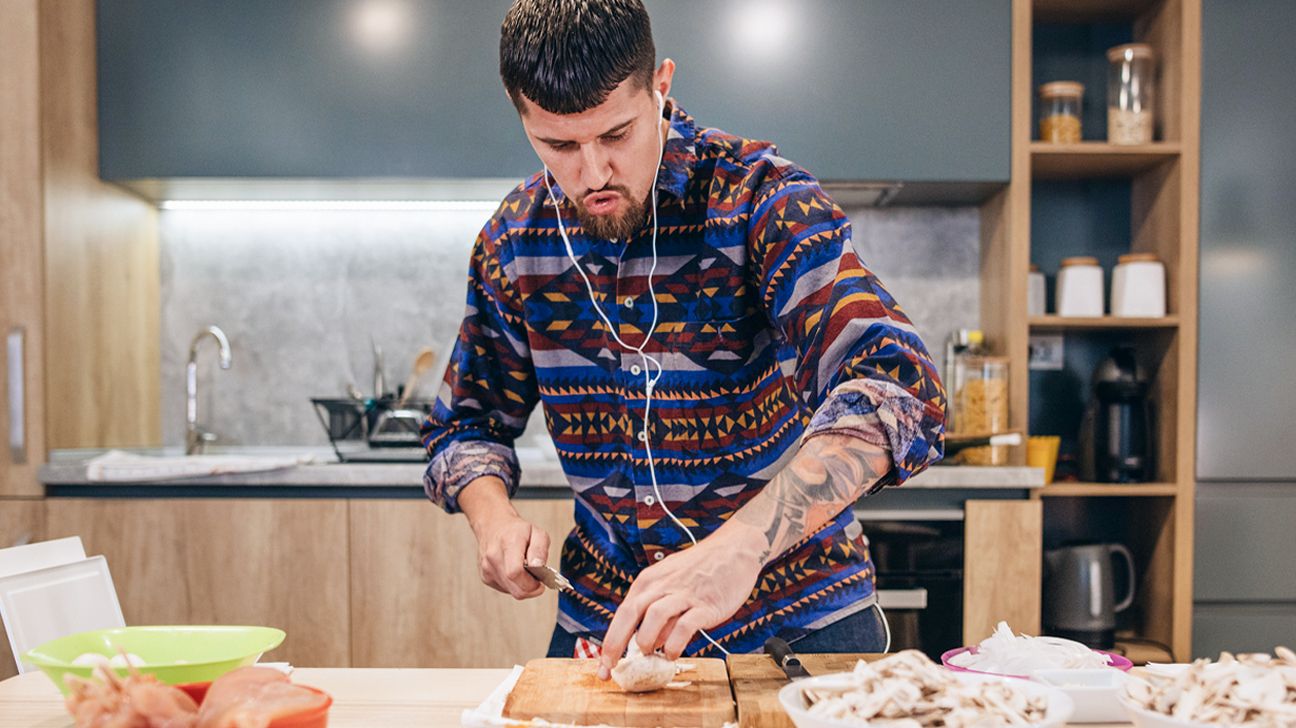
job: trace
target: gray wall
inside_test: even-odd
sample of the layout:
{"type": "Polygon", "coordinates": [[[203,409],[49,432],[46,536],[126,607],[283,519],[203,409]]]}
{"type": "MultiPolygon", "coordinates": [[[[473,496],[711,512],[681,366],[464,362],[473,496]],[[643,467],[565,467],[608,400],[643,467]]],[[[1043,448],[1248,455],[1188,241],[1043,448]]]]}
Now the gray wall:
{"type": "MultiPolygon", "coordinates": [[[[424,392],[433,394],[463,311],[468,252],[487,212],[252,212],[166,211],[161,214],[163,426],[165,444],[177,445],[183,440],[183,368],[191,338],[201,327],[217,323],[231,337],[233,368],[216,372],[210,348],[200,352],[200,418],[228,445],[287,445],[327,443],[308,401],[311,396],[342,396],[348,383],[371,391],[370,337],[385,350],[389,386],[404,380],[418,347],[431,346],[438,351],[437,376],[426,379],[424,392]]],[[[913,319],[937,357],[944,337],[952,329],[979,324],[979,214],[975,208],[848,209],[857,249],[913,319]]],[[[543,431],[536,419],[529,435],[543,431]]]]}
{"type": "Polygon", "coordinates": [[[1296,465],[1288,451],[1296,392],[1288,372],[1296,354],[1296,286],[1296,208],[1290,203],[1296,183],[1296,141],[1291,134],[1296,102],[1289,71],[1296,58],[1289,32],[1296,24],[1296,4],[1269,0],[1205,0],[1204,9],[1201,211],[1201,278],[1194,653],[1211,656],[1221,651],[1271,650],[1275,644],[1296,644],[1296,533],[1296,465]]]}

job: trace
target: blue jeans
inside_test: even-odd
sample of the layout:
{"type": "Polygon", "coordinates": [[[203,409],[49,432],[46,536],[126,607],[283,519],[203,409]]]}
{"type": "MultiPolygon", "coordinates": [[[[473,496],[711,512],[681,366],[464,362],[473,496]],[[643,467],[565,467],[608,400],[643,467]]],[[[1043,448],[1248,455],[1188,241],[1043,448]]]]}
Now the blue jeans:
{"type": "MultiPolygon", "coordinates": [[[[884,650],[886,639],[885,629],[878,610],[872,606],[846,617],[823,628],[791,641],[794,651],[805,653],[876,653],[884,650]]],[[[573,656],[578,635],[570,634],[559,626],[555,626],[547,657],[569,658],[573,656]]]]}

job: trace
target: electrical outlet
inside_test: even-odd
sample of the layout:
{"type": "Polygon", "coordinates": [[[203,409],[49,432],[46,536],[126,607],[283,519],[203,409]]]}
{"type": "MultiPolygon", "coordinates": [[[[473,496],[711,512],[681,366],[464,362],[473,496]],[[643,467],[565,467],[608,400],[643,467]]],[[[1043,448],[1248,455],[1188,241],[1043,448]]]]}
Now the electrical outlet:
{"type": "Polygon", "coordinates": [[[1060,334],[1042,334],[1029,336],[1029,369],[1039,371],[1055,371],[1064,369],[1064,337],[1060,334]]]}

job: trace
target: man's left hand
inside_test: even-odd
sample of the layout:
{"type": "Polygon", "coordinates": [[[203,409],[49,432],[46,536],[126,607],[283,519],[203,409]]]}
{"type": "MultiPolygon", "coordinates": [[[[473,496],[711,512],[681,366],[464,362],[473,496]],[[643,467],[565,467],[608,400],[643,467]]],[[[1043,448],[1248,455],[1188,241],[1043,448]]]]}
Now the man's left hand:
{"type": "Polygon", "coordinates": [[[689,548],[671,555],[660,562],[643,570],[636,579],[616,612],[603,642],[599,673],[600,679],[608,679],[611,669],[625,652],[632,638],[636,638],[643,654],[650,654],[661,647],[668,659],[677,659],[699,631],[719,624],[736,612],[751,594],[763,565],[759,559],[764,543],[741,544],[722,537],[717,533],[689,548]]]}

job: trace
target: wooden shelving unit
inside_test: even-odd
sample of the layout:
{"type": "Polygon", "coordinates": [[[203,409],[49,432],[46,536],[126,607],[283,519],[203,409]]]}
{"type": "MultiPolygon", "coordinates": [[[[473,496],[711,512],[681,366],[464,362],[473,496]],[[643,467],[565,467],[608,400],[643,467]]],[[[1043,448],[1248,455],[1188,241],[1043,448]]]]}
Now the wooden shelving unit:
{"type": "Polygon", "coordinates": [[[1085,142],[1078,144],[1053,144],[1033,141],[1030,146],[1032,175],[1037,179],[1069,179],[1130,177],[1176,159],[1180,153],[1180,144],[1160,142],[1145,145],[1123,146],[1097,142],[1085,142]]]}
{"type": "Polygon", "coordinates": [[[1132,20],[1147,12],[1157,4],[1157,0],[1034,0],[1033,5],[1034,20],[1038,22],[1061,23],[1088,23],[1122,21],[1132,20]]]}
{"type": "Polygon", "coordinates": [[[1039,497],[1146,497],[1177,496],[1179,486],[1175,483],[1149,483],[1127,484],[1091,483],[1053,483],[1037,491],[1039,497]]]}
{"type": "Polygon", "coordinates": [[[1167,329],[1178,328],[1179,318],[1173,315],[1160,318],[1126,318],[1105,316],[1097,318],[1081,317],[1042,316],[1029,317],[1030,330],[1045,332],[1053,331],[1084,330],[1167,329]]]}
{"type": "MultiPolygon", "coordinates": [[[[1191,641],[1196,386],[1201,0],[1013,0],[1011,184],[984,204],[982,214],[983,286],[981,320],[992,350],[1012,361],[1009,391],[1011,427],[1032,434],[1060,434],[1044,427],[1032,428],[1031,411],[1053,417],[1081,399],[1092,372],[1092,360],[1067,360],[1071,402],[1057,401],[1060,378],[1050,386],[1033,386],[1028,369],[1029,336],[1038,333],[1062,333],[1065,346],[1096,357],[1113,345],[1131,345],[1152,380],[1152,400],[1156,416],[1156,482],[1139,484],[1057,483],[1033,493],[1043,509],[1044,548],[1075,538],[1122,542],[1135,553],[1138,577],[1135,606],[1121,627],[1136,643],[1170,645],[1177,660],[1190,657],[1191,641]],[[1056,145],[1036,141],[1035,84],[1068,76],[1036,77],[1052,70],[1075,61],[1075,48],[1052,49],[1050,39],[1078,37],[1087,42],[1116,36],[1153,45],[1158,57],[1157,142],[1127,148],[1105,143],[1100,125],[1080,144],[1056,145]],[[1030,263],[1039,262],[1050,275],[1062,255],[1098,255],[1109,270],[1118,251],[1155,252],[1167,267],[1168,317],[1155,319],[1028,317],[1026,288],[1030,263]],[[1050,205],[1069,204],[1085,213],[1069,219],[1081,231],[1066,240],[1032,239],[1032,208],[1037,198],[1050,205]],[[1091,228],[1102,233],[1126,220],[1129,224],[1120,243],[1085,238],[1091,228]]],[[[1105,87],[1094,82],[1102,73],[1090,64],[1085,102],[1105,114],[1105,87]]],[[[1103,46],[1081,54],[1079,62],[1106,65],[1103,46]]],[[[1013,464],[1025,463],[1024,447],[1015,449],[1013,464]]],[[[1044,215],[1036,221],[1043,230],[1051,220],[1044,215]]]]}

